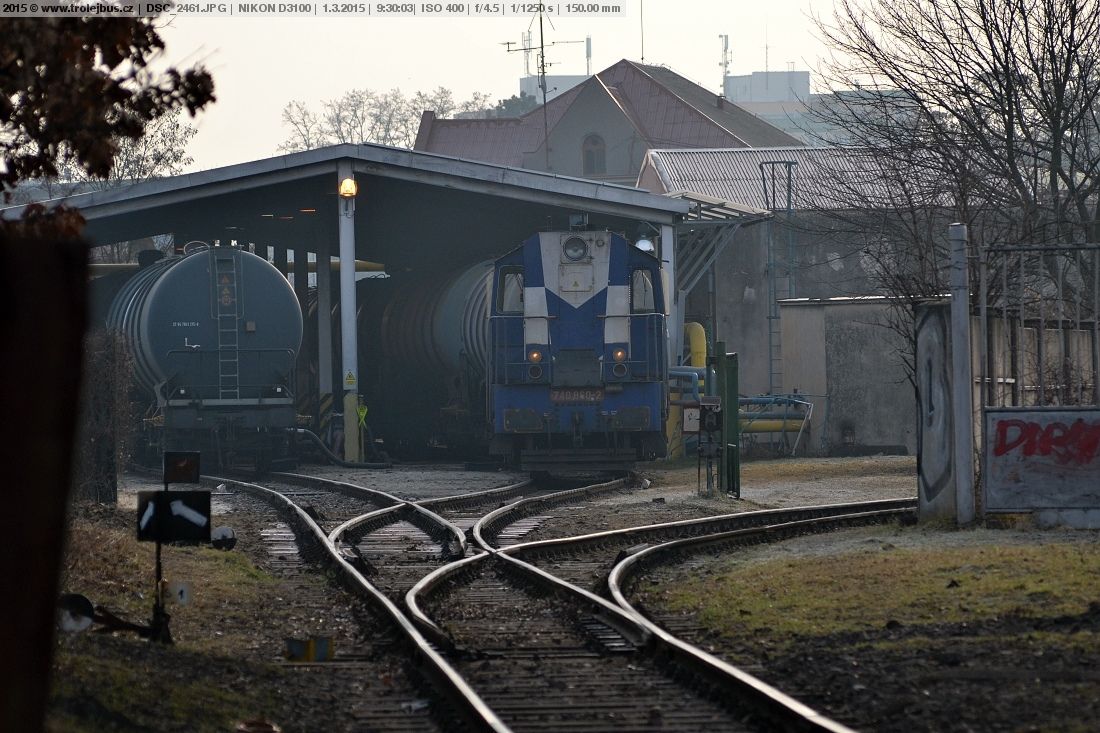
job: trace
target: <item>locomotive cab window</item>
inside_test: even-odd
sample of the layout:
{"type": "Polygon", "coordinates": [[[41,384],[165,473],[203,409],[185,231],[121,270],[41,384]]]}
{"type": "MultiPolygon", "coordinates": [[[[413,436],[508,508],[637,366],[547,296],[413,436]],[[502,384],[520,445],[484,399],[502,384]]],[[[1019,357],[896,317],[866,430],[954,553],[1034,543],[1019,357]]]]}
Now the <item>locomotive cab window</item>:
{"type": "Polygon", "coordinates": [[[503,314],[523,314],[523,298],[524,282],[523,269],[519,267],[509,267],[500,269],[497,287],[497,311],[503,314]]]}
{"type": "Polygon", "coordinates": [[[650,313],[656,310],[655,298],[652,274],[648,269],[636,269],[632,272],[630,292],[631,313],[650,313]]]}

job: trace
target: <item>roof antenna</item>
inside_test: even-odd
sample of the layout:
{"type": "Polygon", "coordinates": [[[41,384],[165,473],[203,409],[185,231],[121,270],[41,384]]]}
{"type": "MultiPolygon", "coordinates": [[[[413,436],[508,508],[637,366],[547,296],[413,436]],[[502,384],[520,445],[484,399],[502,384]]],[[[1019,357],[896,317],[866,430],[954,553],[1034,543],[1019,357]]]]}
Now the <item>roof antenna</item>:
{"type": "Polygon", "coordinates": [[[540,37],[538,61],[539,78],[540,86],[542,92],[544,132],[544,141],[545,171],[550,171],[548,118],[547,101],[546,60],[543,26],[544,6],[539,4],[539,25],[540,37]]]}
{"type": "MultiPolygon", "coordinates": [[[[539,79],[539,88],[542,93],[542,100],[544,131],[545,170],[550,172],[548,112],[546,108],[547,100],[547,91],[546,70],[547,66],[543,23],[545,6],[539,5],[538,17],[539,23],[539,39],[538,54],[536,59],[539,79]]],[[[530,30],[523,37],[523,44],[518,48],[513,48],[511,42],[504,43],[508,52],[523,51],[525,55],[525,62],[530,51],[534,50],[530,43],[530,30]]],[[[573,43],[571,40],[564,43],[573,43]]],[[[551,27],[554,27],[551,20],[551,27]]]]}
{"type": "Polygon", "coordinates": [[[731,58],[729,50],[729,36],[725,34],[720,34],[719,37],[722,42],[722,53],[721,60],[719,64],[722,68],[722,83],[721,87],[724,93],[725,89],[725,85],[731,58]]]}
{"type": "Polygon", "coordinates": [[[644,47],[644,0],[639,0],[640,4],[640,19],[641,41],[641,61],[644,65],[645,60],[644,47]]]}

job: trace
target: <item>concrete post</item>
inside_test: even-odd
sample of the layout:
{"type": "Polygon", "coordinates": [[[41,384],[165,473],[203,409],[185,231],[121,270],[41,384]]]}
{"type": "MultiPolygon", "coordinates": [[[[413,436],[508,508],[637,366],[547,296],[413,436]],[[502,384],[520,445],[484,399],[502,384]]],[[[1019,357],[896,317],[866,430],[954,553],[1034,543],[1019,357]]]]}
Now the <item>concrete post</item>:
{"type": "MultiPolygon", "coordinates": [[[[351,462],[359,462],[358,395],[357,340],[356,318],[357,310],[355,286],[355,196],[346,196],[342,189],[339,204],[339,237],[341,324],[342,378],[344,426],[344,459],[351,462]]],[[[347,160],[338,162],[338,187],[342,181],[353,178],[351,162],[347,160]]]]}
{"type": "Polygon", "coordinates": [[[951,307],[952,379],[955,477],[957,524],[964,525],[974,521],[976,512],[973,488],[974,479],[973,462],[974,439],[973,398],[973,385],[971,361],[970,317],[968,267],[968,234],[966,225],[956,223],[949,226],[949,236],[951,247],[951,268],[950,279],[952,299],[951,307]]]}

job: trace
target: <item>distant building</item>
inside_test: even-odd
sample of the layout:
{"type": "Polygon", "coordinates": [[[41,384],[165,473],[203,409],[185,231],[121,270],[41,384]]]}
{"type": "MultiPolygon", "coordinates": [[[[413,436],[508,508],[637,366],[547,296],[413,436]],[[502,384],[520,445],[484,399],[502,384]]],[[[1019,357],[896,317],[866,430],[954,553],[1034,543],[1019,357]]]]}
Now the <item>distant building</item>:
{"type": "Polygon", "coordinates": [[[731,101],[804,142],[811,142],[806,132],[812,127],[811,120],[807,118],[807,112],[812,100],[810,88],[810,73],[806,71],[769,71],[737,76],[725,76],[723,87],[724,94],[731,101]]]}
{"type": "MultiPolygon", "coordinates": [[[[590,75],[547,75],[546,80],[548,102],[554,99],[590,78],[590,75]]],[[[520,93],[533,97],[542,103],[542,92],[539,85],[539,77],[535,75],[529,75],[520,79],[520,93]]]]}
{"type": "Polygon", "coordinates": [[[704,148],[737,148],[799,145],[801,141],[667,68],[623,60],[585,80],[532,111],[515,118],[442,120],[431,111],[424,111],[414,148],[422,151],[554,173],[633,185],[645,154],[649,149],[671,147],[704,148]]]}
{"type": "Polygon", "coordinates": [[[737,76],[731,75],[724,77],[724,94],[731,101],[743,106],[747,103],[756,104],[790,102],[805,102],[810,96],[810,73],[806,71],[793,71],[754,72],[748,75],[737,76]]]}
{"type": "Polygon", "coordinates": [[[860,114],[881,115],[879,102],[883,95],[905,97],[900,90],[860,89],[831,91],[827,93],[812,93],[810,71],[757,71],[747,75],[727,75],[724,80],[724,94],[729,100],[808,145],[819,145],[824,143],[845,144],[853,142],[845,131],[824,121],[821,113],[830,105],[839,105],[839,109],[853,110],[860,114]]]}
{"type": "Polygon", "coordinates": [[[728,349],[739,353],[740,389],[744,395],[799,393],[815,404],[811,439],[802,446],[811,452],[915,452],[915,401],[896,351],[904,345],[896,333],[886,327],[889,304],[874,295],[882,262],[866,254],[861,213],[849,211],[857,201],[861,206],[890,201],[873,157],[860,148],[800,147],[771,148],[650,150],[639,172],[637,187],[664,194],[691,191],[736,205],[775,211],[774,221],[742,229],[727,245],[716,261],[713,302],[705,288],[697,288],[686,303],[685,320],[703,322],[728,349]]]}

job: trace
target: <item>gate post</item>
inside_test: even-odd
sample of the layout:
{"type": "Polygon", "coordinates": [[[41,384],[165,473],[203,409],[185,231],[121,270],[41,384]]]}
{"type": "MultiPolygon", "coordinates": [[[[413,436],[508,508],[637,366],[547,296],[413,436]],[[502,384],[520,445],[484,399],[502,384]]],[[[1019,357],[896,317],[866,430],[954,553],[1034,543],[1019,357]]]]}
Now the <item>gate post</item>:
{"type": "Polygon", "coordinates": [[[961,525],[974,521],[976,512],[973,487],[974,479],[974,442],[973,385],[971,361],[969,278],[967,255],[968,233],[966,224],[950,224],[949,235],[951,250],[950,281],[951,293],[952,390],[956,504],[956,521],[961,525]]]}

